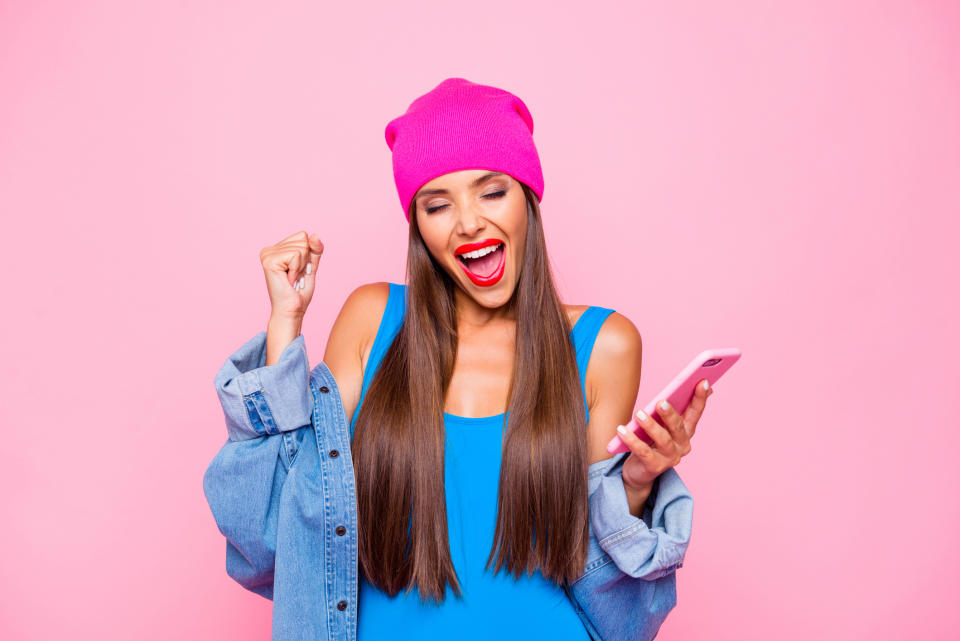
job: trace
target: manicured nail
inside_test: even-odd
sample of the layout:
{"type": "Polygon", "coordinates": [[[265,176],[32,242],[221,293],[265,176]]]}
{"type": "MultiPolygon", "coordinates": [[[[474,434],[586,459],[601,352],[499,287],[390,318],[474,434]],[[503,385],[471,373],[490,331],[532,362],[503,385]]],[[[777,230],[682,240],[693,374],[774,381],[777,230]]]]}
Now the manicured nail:
{"type": "Polygon", "coordinates": [[[708,391],[709,389],[709,385],[708,381],[705,380],[703,384],[703,389],[704,391],[708,391]]]}
{"type": "Polygon", "coordinates": [[[617,431],[622,435],[626,435],[627,431],[627,430],[624,425],[620,425],[617,427],[617,431]]]}
{"type": "Polygon", "coordinates": [[[669,405],[667,401],[666,400],[662,400],[664,401],[661,401],[660,406],[662,409],[667,410],[669,409],[669,405]]]}
{"type": "Polygon", "coordinates": [[[301,278],[299,281],[299,285],[301,289],[304,287],[305,281],[305,277],[301,277],[301,278]]]}
{"type": "Polygon", "coordinates": [[[306,274],[311,274],[312,270],[312,263],[308,263],[307,267],[306,268],[306,274]]]}
{"type": "Polygon", "coordinates": [[[644,410],[637,410],[636,414],[639,420],[643,421],[647,419],[647,415],[642,411],[644,410]]]}

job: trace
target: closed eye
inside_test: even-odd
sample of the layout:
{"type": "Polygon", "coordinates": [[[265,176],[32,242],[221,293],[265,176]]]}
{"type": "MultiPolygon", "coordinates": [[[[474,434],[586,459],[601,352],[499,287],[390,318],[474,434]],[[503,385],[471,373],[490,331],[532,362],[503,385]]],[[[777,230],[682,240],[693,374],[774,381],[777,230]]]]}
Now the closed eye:
{"type": "MultiPolygon", "coordinates": [[[[505,190],[499,190],[499,191],[490,193],[483,196],[484,198],[497,199],[502,197],[506,194],[505,190]]],[[[447,204],[438,206],[426,208],[426,212],[429,214],[440,210],[448,206],[447,204]]]]}

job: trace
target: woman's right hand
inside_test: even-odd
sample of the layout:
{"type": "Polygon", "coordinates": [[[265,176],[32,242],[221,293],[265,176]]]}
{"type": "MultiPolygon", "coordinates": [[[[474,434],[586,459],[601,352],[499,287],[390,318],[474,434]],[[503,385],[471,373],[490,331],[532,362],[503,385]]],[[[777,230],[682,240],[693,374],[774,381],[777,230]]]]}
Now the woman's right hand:
{"type": "Polygon", "coordinates": [[[260,253],[261,263],[263,267],[271,305],[271,318],[295,320],[302,319],[311,300],[315,287],[317,268],[324,247],[318,235],[300,231],[282,240],[276,244],[263,248],[260,253]]]}

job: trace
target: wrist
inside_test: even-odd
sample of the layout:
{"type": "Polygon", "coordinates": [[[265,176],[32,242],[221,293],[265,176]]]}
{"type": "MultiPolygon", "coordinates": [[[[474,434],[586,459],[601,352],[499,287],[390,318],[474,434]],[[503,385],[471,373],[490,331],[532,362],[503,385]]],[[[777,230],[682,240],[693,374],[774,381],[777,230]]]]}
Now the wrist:
{"type": "Polygon", "coordinates": [[[621,477],[625,488],[626,489],[635,493],[649,493],[652,489],[654,482],[653,480],[648,483],[639,485],[628,482],[625,478],[621,477]]]}
{"type": "Polygon", "coordinates": [[[288,328],[289,327],[294,327],[299,328],[302,324],[304,316],[303,314],[287,314],[271,313],[268,322],[268,327],[272,326],[288,328]]]}
{"type": "Polygon", "coordinates": [[[633,486],[623,479],[623,484],[629,508],[630,513],[637,518],[642,518],[644,505],[652,492],[653,483],[640,486],[633,486]]]}
{"type": "Polygon", "coordinates": [[[275,365],[279,360],[281,354],[291,342],[300,336],[302,318],[288,317],[271,317],[268,322],[266,342],[265,366],[275,365]]]}

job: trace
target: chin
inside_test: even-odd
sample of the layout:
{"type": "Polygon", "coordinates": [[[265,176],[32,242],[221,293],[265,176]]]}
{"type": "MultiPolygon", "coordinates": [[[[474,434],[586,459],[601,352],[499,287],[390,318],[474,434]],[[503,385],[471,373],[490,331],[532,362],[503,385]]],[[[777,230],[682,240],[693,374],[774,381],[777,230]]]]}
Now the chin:
{"type": "Polygon", "coordinates": [[[516,283],[511,281],[506,274],[495,286],[489,287],[479,287],[474,285],[470,282],[464,282],[454,277],[454,279],[459,289],[468,296],[480,305],[489,309],[493,309],[501,307],[507,304],[513,296],[516,288],[516,283]]]}

